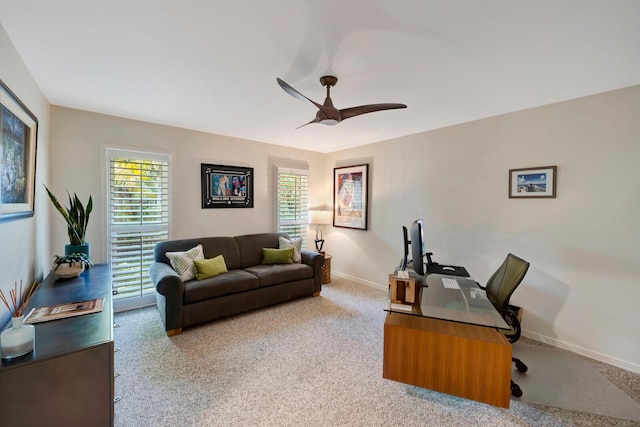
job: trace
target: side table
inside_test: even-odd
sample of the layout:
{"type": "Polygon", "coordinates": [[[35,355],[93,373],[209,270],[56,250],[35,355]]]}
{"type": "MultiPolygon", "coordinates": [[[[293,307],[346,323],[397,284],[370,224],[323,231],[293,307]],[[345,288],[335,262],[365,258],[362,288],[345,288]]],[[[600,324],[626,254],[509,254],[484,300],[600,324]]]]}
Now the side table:
{"type": "Polygon", "coordinates": [[[322,274],[321,283],[323,284],[327,284],[331,282],[331,262],[332,256],[330,255],[324,254],[324,261],[322,267],[322,274]]]}

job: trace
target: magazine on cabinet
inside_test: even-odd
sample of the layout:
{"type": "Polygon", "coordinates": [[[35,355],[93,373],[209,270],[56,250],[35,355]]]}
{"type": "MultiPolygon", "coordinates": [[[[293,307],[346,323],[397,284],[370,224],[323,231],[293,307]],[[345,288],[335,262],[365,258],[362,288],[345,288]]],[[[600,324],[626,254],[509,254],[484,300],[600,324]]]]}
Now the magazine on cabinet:
{"type": "Polygon", "coordinates": [[[28,323],[30,324],[66,318],[82,315],[101,312],[103,308],[104,298],[91,299],[93,300],[60,304],[58,305],[38,307],[32,309],[25,317],[24,323],[28,323]]]}

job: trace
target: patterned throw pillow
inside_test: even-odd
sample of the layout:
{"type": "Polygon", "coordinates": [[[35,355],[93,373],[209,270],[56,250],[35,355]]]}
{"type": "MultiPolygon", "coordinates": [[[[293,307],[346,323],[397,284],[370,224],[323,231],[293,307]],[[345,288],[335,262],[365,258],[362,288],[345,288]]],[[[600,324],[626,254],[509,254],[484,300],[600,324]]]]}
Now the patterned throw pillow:
{"type": "Polygon", "coordinates": [[[179,275],[183,282],[197,278],[196,277],[196,271],[194,263],[194,260],[204,260],[204,257],[202,245],[197,245],[197,246],[184,252],[166,252],[165,254],[170,261],[172,267],[179,275]]]}
{"type": "Polygon", "coordinates": [[[292,248],[294,249],[293,260],[294,263],[301,263],[301,251],[302,239],[290,240],[280,236],[279,239],[279,249],[287,249],[292,248]]]}

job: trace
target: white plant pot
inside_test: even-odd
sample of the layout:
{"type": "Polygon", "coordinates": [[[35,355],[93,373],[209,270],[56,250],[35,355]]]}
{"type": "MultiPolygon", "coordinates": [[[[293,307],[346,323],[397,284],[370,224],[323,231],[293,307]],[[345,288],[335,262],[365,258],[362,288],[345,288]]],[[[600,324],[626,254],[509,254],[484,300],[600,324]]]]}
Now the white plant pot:
{"type": "Polygon", "coordinates": [[[79,276],[84,270],[84,264],[77,262],[72,265],[68,263],[62,263],[58,265],[54,264],[52,267],[53,273],[60,278],[70,278],[79,276]]]}
{"type": "Polygon", "coordinates": [[[20,316],[18,317],[12,317],[12,326],[4,331],[0,334],[0,352],[3,359],[9,359],[21,356],[30,352],[33,350],[35,342],[35,329],[33,325],[24,325],[24,316],[20,316]]]}

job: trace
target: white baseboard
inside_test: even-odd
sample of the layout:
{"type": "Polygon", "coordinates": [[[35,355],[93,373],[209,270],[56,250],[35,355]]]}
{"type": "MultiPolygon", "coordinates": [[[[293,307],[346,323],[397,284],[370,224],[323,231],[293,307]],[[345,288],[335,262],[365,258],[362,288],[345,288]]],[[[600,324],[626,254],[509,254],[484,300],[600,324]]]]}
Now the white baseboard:
{"type": "Polygon", "coordinates": [[[340,277],[351,280],[370,287],[386,292],[388,291],[388,285],[381,284],[364,280],[360,278],[348,275],[340,272],[335,272],[335,271],[331,273],[335,275],[338,277],[340,277]]]}
{"type": "Polygon", "coordinates": [[[610,356],[569,343],[560,340],[523,329],[522,332],[522,336],[538,341],[585,356],[598,361],[614,366],[636,373],[640,373],[640,365],[632,363],[610,356]]]}
{"type": "MultiPolygon", "coordinates": [[[[560,340],[523,329],[522,336],[551,345],[555,347],[570,351],[590,358],[601,362],[627,370],[636,373],[640,373],[640,365],[635,364],[572,344],[560,340]]],[[[388,285],[367,281],[360,278],[339,272],[331,272],[338,277],[345,278],[385,292],[388,290],[388,285]]]]}

